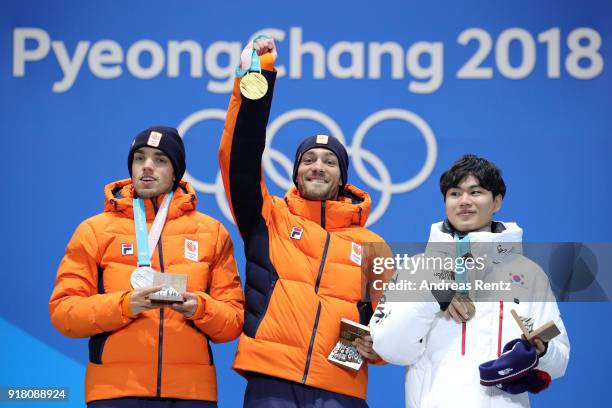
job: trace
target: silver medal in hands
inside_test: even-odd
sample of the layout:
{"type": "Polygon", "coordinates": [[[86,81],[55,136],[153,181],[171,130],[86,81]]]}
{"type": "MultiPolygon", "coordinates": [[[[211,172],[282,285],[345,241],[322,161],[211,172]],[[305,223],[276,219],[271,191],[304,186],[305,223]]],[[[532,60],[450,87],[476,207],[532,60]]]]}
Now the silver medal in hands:
{"type": "Polygon", "coordinates": [[[145,266],[141,266],[134,270],[132,273],[130,281],[133,288],[136,289],[141,289],[153,286],[154,282],[154,277],[155,271],[151,267],[145,266]]]}

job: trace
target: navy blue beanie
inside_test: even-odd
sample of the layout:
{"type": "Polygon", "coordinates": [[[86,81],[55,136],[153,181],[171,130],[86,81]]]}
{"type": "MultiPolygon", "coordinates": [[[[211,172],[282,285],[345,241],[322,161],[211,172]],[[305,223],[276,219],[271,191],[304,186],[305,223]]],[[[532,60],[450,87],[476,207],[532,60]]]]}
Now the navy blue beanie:
{"type": "Polygon", "coordinates": [[[309,150],[316,148],[323,148],[332,151],[335,155],[337,157],[341,175],[341,187],[347,184],[349,160],[346,149],[338,139],[331,135],[317,134],[309,137],[302,141],[296,150],[293,171],[293,180],[295,185],[297,186],[297,171],[303,154],[309,150]]]}
{"type": "Polygon", "coordinates": [[[178,132],[175,128],[162,126],[155,126],[147,129],[139,133],[132,142],[128,156],[128,170],[131,178],[132,176],[132,164],[135,151],[142,147],[151,147],[160,150],[166,154],[169,158],[173,167],[175,179],[172,189],[173,192],[178,187],[179,183],[185,172],[186,167],[185,150],[183,142],[178,132]]]}
{"type": "Polygon", "coordinates": [[[539,359],[537,353],[536,348],[527,341],[520,339],[516,339],[509,342],[504,346],[502,355],[497,359],[489,361],[484,363],[479,366],[480,374],[480,383],[485,386],[495,386],[511,394],[519,394],[525,392],[537,393],[547,388],[550,383],[550,376],[545,372],[534,368],[538,365],[539,359]]]}
{"type": "Polygon", "coordinates": [[[536,394],[548,388],[551,382],[551,376],[546,372],[538,369],[530,370],[526,377],[507,383],[495,385],[497,387],[506,392],[512,394],[519,394],[527,392],[536,394]]]}

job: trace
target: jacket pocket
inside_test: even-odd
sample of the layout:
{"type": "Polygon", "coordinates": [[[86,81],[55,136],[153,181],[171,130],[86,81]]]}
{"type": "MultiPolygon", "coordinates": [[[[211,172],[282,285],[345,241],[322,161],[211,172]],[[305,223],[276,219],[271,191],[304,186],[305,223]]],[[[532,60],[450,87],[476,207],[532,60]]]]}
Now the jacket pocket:
{"type": "Polygon", "coordinates": [[[102,356],[105,344],[108,338],[113,332],[104,332],[90,337],[88,346],[89,350],[89,361],[94,364],[102,364],[102,356]]]}

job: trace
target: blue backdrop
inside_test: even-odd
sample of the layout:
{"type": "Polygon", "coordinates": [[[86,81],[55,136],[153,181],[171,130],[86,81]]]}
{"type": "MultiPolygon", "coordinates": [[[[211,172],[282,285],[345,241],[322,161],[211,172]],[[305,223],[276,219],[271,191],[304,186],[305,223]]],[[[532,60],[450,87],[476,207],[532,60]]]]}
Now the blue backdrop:
{"type": "MultiPolygon", "coordinates": [[[[241,241],[224,208],[217,163],[217,148],[235,66],[245,42],[262,29],[277,39],[279,73],[269,132],[273,139],[266,171],[271,192],[282,194],[290,182],[288,173],[295,144],[306,135],[325,130],[345,139],[351,155],[350,181],[372,193],[374,205],[371,227],[390,242],[424,241],[432,224],[445,216],[437,181],[442,171],[462,153],[475,153],[491,159],[502,168],[509,190],[498,219],[520,222],[527,241],[609,241],[610,176],[612,83],[609,66],[611,59],[612,2],[604,1],[540,1],[334,2],[315,0],[292,7],[281,1],[254,2],[150,1],[4,1],[0,18],[0,122],[3,148],[2,172],[3,262],[0,328],[2,333],[0,386],[69,386],[71,406],[82,406],[86,341],[63,338],[49,323],[47,303],[65,246],[78,223],[102,210],[104,184],[127,176],[126,157],[132,136],[155,123],[176,126],[183,131],[187,148],[189,178],[199,190],[199,209],[225,222],[233,237],[240,269],[244,273],[241,241]]],[[[609,302],[560,304],[573,348],[567,375],[534,401],[539,405],[573,406],[584,403],[603,405],[612,332],[605,321],[612,311],[609,302]]],[[[373,367],[368,398],[371,407],[403,406],[403,367],[373,367]]],[[[236,343],[214,346],[219,382],[220,407],[240,407],[245,381],[230,369],[236,343]]]]}

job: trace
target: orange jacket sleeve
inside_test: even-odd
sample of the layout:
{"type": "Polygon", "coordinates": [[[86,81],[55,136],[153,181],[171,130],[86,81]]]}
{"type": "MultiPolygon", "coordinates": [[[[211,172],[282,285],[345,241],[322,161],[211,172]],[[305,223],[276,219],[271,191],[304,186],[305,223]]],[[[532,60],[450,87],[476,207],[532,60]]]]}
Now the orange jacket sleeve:
{"type": "Polygon", "coordinates": [[[235,339],[241,333],[244,320],[244,297],[233,253],[233,246],[230,236],[224,227],[219,223],[219,232],[215,250],[215,262],[211,267],[211,281],[208,293],[198,292],[198,308],[191,318],[197,327],[209,337],[213,342],[225,342],[235,339]]]}
{"type": "Polygon", "coordinates": [[[103,332],[114,331],[128,324],[133,319],[124,315],[122,309],[122,300],[131,291],[124,291],[100,294],[98,290],[98,268],[100,259],[99,250],[94,232],[88,221],[84,221],[77,228],[67,247],[66,252],[58,269],[55,286],[49,302],[49,307],[52,324],[63,334],[72,337],[88,337],[103,332]]]}

